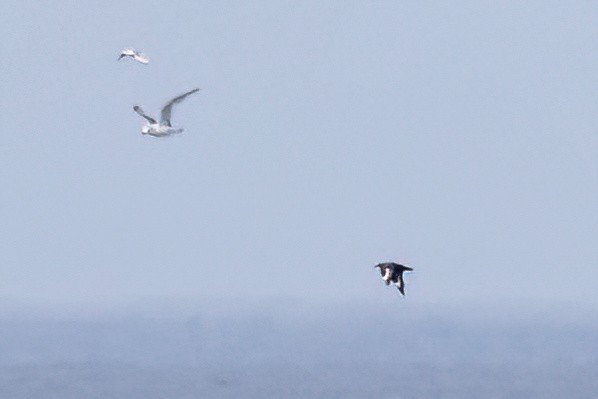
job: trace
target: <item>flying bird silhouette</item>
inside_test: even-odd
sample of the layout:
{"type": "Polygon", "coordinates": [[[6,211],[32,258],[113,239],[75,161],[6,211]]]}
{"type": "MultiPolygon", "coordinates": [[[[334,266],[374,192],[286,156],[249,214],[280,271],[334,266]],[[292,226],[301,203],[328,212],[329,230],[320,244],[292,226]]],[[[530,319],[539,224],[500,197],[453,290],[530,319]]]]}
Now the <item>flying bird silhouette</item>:
{"type": "Polygon", "coordinates": [[[145,55],[141,53],[136,51],[132,48],[126,48],[122,50],[118,60],[120,60],[126,57],[129,57],[143,64],[148,64],[149,62],[149,58],[145,55]]]}
{"type": "Polygon", "coordinates": [[[396,285],[398,289],[403,296],[405,295],[404,291],[404,287],[403,272],[407,271],[411,271],[414,269],[397,263],[391,262],[381,263],[376,265],[375,268],[379,268],[383,279],[388,286],[391,282],[396,285]]]}
{"type": "Polygon", "coordinates": [[[174,128],[171,124],[171,114],[173,105],[181,102],[188,96],[200,90],[199,87],[188,92],[178,96],[169,101],[161,110],[161,116],[159,122],[152,117],[146,114],[140,106],[134,105],[133,110],[142,117],[146,119],[148,123],[142,127],[142,133],[156,137],[162,137],[183,132],[184,128],[174,128]]]}

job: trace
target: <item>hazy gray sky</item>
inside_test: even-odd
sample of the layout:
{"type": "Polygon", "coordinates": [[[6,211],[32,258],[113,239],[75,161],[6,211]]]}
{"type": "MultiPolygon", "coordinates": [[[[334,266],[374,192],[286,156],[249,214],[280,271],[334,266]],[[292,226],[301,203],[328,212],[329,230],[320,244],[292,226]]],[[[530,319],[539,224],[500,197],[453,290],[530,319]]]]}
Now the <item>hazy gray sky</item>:
{"type": "Polygon", "coordinates": [[[0,144],[1,255],[0,299],[29,303],[128,303],[151,298],[195,299],[220,298],[232,300],[288,297],[393,303],[400,299],[396,290],[384,287],[373,265],[390,259],[410,264],[417,271],[406,278],[407,301],[418,303],[494,300],[513,304],[520,300],[561,301],[597,306],[598,140],[598,3],[583,1],[350,2],[346,1],[218,2],[71,2],[5,1],[0,4],[2,140],[0,144]],[[165,101],[197,86],[203,90],[175,108],[172,120],[187,131],[172,139],[156,139],[140,135],[141,119],[131,110],[135,103],[156,114],[165,101]],[[150,66],[116,61],[119,51],[129,45],[150,55],[150,66]]]}

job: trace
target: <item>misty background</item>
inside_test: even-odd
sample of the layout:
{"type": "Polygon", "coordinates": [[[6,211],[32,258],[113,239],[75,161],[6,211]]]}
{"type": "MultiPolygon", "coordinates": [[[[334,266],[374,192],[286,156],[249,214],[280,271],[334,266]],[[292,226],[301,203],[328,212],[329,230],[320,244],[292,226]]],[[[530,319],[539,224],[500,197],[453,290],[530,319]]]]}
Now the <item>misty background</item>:
{"type": "Polygon", "coordinates": [[[585,1],[473,2],[308,1],[258,2],[57,2],[7,1],[0,4],[2,140],[0,144],[0,254],[0,396],[7,397],[309,397],[543,397],[592,397],[598,375],[597,225],[598,219],[598,114],[594,103],[598,88],[598,5],[585,1]],[[203,90],[173,108],[173,124],[185,128],[184,134],[162,140],[140,135],[143,120],[131,110],[134,104],[155,115],[166,101],[197,86],[203,90]],[[405,262],[416,270],[406,276],[406,298],[383,284],[374,264],[385,261],[405,262]],[[121,48],[131,46],[149,55],[150,65],[116,61],[121,48]]]}

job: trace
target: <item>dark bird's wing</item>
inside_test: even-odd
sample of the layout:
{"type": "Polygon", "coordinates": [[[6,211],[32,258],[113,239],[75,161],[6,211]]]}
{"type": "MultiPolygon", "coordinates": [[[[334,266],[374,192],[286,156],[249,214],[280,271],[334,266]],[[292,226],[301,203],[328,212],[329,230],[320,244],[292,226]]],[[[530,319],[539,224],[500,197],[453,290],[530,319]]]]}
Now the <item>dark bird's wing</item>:
{"type": "Polygon", "coordinates": [[[141,107],[136,105],[133,108],[135,112],[150,122],[150,123],[155,124],[158,122],[153,118],[144,113],[144,112],[141,107]]]}
{"type": "Polygon", "coordinates": [[[402,273],[398,273],[398,281],[399,285],[397,287],[400,292],[403,296],[405,295],[404,290],[404,282],[402,273]]]}
{"type": "Polygon", "coordinates": [[[168,102],[162,109],[161,114],[161,124],[168,125],[166,126],[171,126],[171,121],[170,123],[172,108],[173,105],[181,102],[189,95],[194,93],[200,90],[199,87],[188,92],[176,97],[168,102]]]}

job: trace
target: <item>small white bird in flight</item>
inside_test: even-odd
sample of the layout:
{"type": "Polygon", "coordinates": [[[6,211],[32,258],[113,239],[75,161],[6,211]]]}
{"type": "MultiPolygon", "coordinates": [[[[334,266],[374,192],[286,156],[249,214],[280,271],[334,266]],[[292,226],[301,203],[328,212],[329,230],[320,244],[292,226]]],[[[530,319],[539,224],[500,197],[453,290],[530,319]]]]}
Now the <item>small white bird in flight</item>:
{"type": "Polygon", "coordinates": [[[146,119],[149,123],[142,127],[142,133],[156,137],[162,137],[183,132],[184,128],[173,128],[171,124],[171,114],[173,105],[182,102],[187,96],[200,90],[199,87],[188,92],[176,97],[171,100],[162,108],[161,113],[160,122],[144,113],[141,107],[136,105],[132,109],[139,115],[146,119]]]}
{"type": "Polygon", "coordinates": [[[136,51],[132,48],[127,48],[123,49],[118,59],[119,60],[120,60],[125,57],[130,57],[139,62],[143,64],[148,64],[149,62],[149,58],[145,55],[141,53],[136,51]]]}

